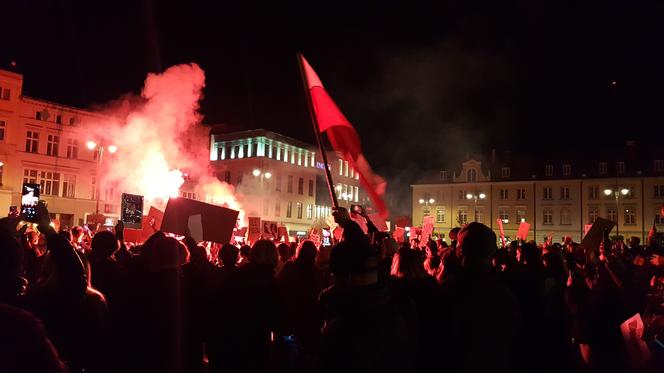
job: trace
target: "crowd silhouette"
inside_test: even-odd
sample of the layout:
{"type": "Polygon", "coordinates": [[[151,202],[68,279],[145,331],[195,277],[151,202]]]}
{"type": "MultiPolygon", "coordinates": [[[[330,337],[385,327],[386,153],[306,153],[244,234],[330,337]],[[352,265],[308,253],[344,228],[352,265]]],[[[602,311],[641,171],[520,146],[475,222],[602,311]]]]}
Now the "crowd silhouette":
{"type": "Polygon", "coordinates": [[[645,246],[636,237],[627,242],[606,240],[597,248],[585,248],[567,238],[563,243],[513,242],[499,249],[494,231],[477,222],[450,231],[446,240],[400,243],[375,227],[365,214],[369,234],[365,234],[344,208],[335,210],[335,220],[343,229],[343,239],[329,251],[308,240],[292,245],[261,239],[248,246],[221,245],[212,250],[188,237],[180,240],[158,231],[141,245],[126,246],[121,223],[113,232],[101,230],[93,234],[79,227],[57,233],[50,225],[45,205],[38,205],[38,231],[17,230],[18,218],[0,219],[0,372],[535,372],[661,372],[664,368],[664,249],[651,233],[645,246]],[[625,324],[634,339],[625,338],[625,324]],[[636,314],[643,323],[629,322],[636,314]]]}

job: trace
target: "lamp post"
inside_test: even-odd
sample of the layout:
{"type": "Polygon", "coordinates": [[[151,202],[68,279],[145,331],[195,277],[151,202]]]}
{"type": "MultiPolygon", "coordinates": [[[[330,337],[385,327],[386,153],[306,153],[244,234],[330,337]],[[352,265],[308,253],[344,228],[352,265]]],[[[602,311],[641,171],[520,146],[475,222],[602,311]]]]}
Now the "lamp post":
{"type": "Polygon", "coordinates": [[[467,193],[466,195],[466,199],[469,200],[473,200],[474,202],[474,221],[477,222],[477,203],[478,199],[482,200],[486,198],[486,194],[481,192],[479,193],[467,193]]]}
{"type": "Polygon", "coordinates": [[[101,181],[103,155],[106,150],[111,154],[115,153],[118,149],[118,147],[112,144],[106,145],[101,145],[91,140],[90,140],[85,143],[87,148],[92,151],[96,149],[98,153],[97,154],[98,174],[99,176],[97,181],[96,190],[96,201],[95,214],[98,218],[99,214],[100,189],[101,181]]]}
{"type": "Polygon", "coordinates": [[[257,168],[252,171],[252,175],[255,177],[259,178],[260,182],[260,191],[261,195],[260,197],[261,199],[259,216],[262,221],[262,217],[264,209],[264,180],[267,179],[269,180],[272,176],[271,172],[267,171],[264,171],[260,169],[257,168]]]}
{"type": "Polygon", "coordinates": [[[619,236],[619,216],[620,212],[619,205],[619,199],[621,196],[625,196],[629,194],[630,190],[625,187],[621,187],[615,186],[611,188],[605,188],[603,193],[607,196],[611,196],[612,194],[615,198],[616,204],[616,236],[619,236]]]}
{"type": "MultiPolygon", "coordinates": [[[[425,198],[420,198],[418,202],[419,202],[420,205],[424,205],[427,209],[428,210],[429,205],[435,203],[435,199],[433,198],[429,198],[423,197],[425,198]]],[[[424,217],[424,214],[423,215],[424,217]]]]}

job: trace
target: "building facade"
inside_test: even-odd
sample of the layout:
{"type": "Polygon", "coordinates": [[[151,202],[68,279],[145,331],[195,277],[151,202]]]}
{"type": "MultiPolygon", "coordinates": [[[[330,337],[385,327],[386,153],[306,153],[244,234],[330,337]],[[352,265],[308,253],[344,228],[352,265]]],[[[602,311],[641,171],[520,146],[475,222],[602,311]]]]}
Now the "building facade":
{"type": "Polygon", "coordinates": [[[658,159],[630,163],[619,160],[611,162],[603,161],[601,157],[599,162],[592,162],[582,165],[571,162],[544,162],[534,167],[505,162],[489,161],[490,166],[484,166],[481,161],[472,159],[462,163],[460,168],[439,171],[436,179],[411,185],[413,225],[419,226],[424,216],[433,215],[436,232],[446,234],[452,228],[474,221],[480,222],[492,228],[499,235],[497,219],[502,220],[506,237],[514,239],[520,223],[527,222],[531,224],[528,238],[541,242],[550,234],[556,242],[566,236],[571,236],[576,242],[581,240],[587,227],[600,217],[618,222],[611,234],[627,237],[635,236],[644,239],[654,223],[660,230],[664,228],[664,218],[659,214],[664,202],[664,160],[658,159]]]}
{"type": "MultiPolygon", "coordinates": [[[[234,186],[238,196],[248,217],[259,217],[263,220],[274,221],[288,228],[291,235],[304,235],[312,226],[323,225],[326,217],[331,215],[331,200],[325,177],[324,163],[317,147],[280,134],[261,129],[244,131],[228,132],[213,130],[211,134],[210,153],[211,164],[218,179],[234,186]]],[[[335,153],[329,151],[327,155],[335,187],[335,192],[341,206],[348,207],[355,203],[366,203],[367,197],[360,187],[359,177],[351,167],[335,153]]]]}
{"type": "MultiPolygon", "coordinates": [[[[23,85],[23,75],[0,69],[0,175],[0,211],[8,212],[11,205],[20,208],[22,184],[26,182],[41,184],[41,199],[45,200],[52,218],[63,228],[83,224],[96,210],[99,191],[97,183],[98,171],[97,151],[88,149],[85,145],[87,139],[79,124],[85,121],[93,121],[101,116],[88,111],[25,96],[22,91],[23,85]]],[[[100,212],[117,216],[118,203],[106,204],[103,192],[101,196],[100,212]]]]}

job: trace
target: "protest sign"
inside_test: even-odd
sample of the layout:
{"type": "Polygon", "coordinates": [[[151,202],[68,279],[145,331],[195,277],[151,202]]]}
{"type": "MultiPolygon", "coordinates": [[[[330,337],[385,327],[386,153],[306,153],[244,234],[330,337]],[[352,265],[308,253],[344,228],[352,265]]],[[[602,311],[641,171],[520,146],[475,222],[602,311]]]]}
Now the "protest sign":
{"type": "Polygon", "coordinates": [[[374,213],[375,214],[369,214],[369,218],[376,227],[377,228],[379,232],[385,232],[389,230],[388,227],[386,220],[378,214],[374,213]]]}
{"type": "Polygon", "coordinates": [[[404,228],[399,227],[397,226],[394,231],[393,234],[393,239],[399,243],[400,243],[404,241],[404,235],[405,231],[404,228]]]}
{"type": "Polygon", "coordinates": [[[197,234],[201,240],[222,243],[229,243],[233,232],[236,225],[239,212],[231,209],[194,200],[183,198],[170,198],[166,207],[161,225],[161,230],[165,232],[186,236],[197,234]]]}
{"type": "Polygon", "coordinates": [[[502,247],[504,248],[506,244],[505,237],[504,229],[503,224],[503,220],[501,219],[497,219],[497,224],[499,228],[501,241],[502,247]]]}
{"type": "Polygon", "coordinates": [[[644,339],[644,324],[639,312],[622,323],[620,327],[630,362],[633,369],[636,370],[647,366],[651,356],[649,348],[644,339]]]}
{"type": "Polygon", "coordinates": [[[434,223],[433,216],[425,216],[423,219],[422,233],[421,242],[427,242],[431,236],[433,232],[434,228],[434,223]]]}
{"type": "Polygon", "coordinates": [[[278,225],[276,221],[262,221],[261,226],[262,228],[261,233],[261,237],[265,239],[272,239],[277,240],[278,238],[278,225]]]}
{"type": "Polygon", "coordinates": [[[527,240],[528,232],[529,232],[530,224],[526,222],[521,222],[518,229],[516,237],[518,239],[525,241],[527,240]]]}
{"type": "Polygon", "coordinates": [[[591,250],[594,252],[598,252],[600,243],[603,241],[605,234],[607,234],[612,230],[615,225],[613,221],[601,218],[597,218],[581,242],[581,246],[586,250],[591,250]]]}
{"type": "Polygon", "coordinates": [[[248,217],[248,225],[247,230],[248,234],[247,239],[249,242],[253,243],[260,239],[261,227],[260,218],[258,217],[248,217]]]}
{"type": "Polygon", "coordinates": [[[321,237],[319,234],[315,234],[313,233],[309,235],[309,238],[317,247],[321,245],[321,237]]]}
{"type": "Polygon", "coordinates": [[[128,242],[144,242],[155,232],[160,230],[164,214],[165,213],[151,205],[148,215],[142,219],[141,225],[142,229],[124,229],[124,239],[128,242]]]}

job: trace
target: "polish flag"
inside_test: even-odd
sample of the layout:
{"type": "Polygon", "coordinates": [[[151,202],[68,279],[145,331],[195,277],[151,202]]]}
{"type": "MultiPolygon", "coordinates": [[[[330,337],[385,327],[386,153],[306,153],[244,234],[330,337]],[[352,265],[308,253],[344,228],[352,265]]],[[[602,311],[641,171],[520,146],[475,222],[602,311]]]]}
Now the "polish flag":
{"type": "Polygon", "coordinates": [[[334,150],[340,153],[343,157],[359,175],[360,182],[367,191],[379,215],[385,219],[388,215],[388,211],[383,199],[387,184],[383,178],[373,172],[367,160],[362,153],[361,142],[357,132],[325,90],[317,74],[302,55],[300,55],[301,61],[305,74],[306,80],[320,133],[326,133],[334,150]]]}

